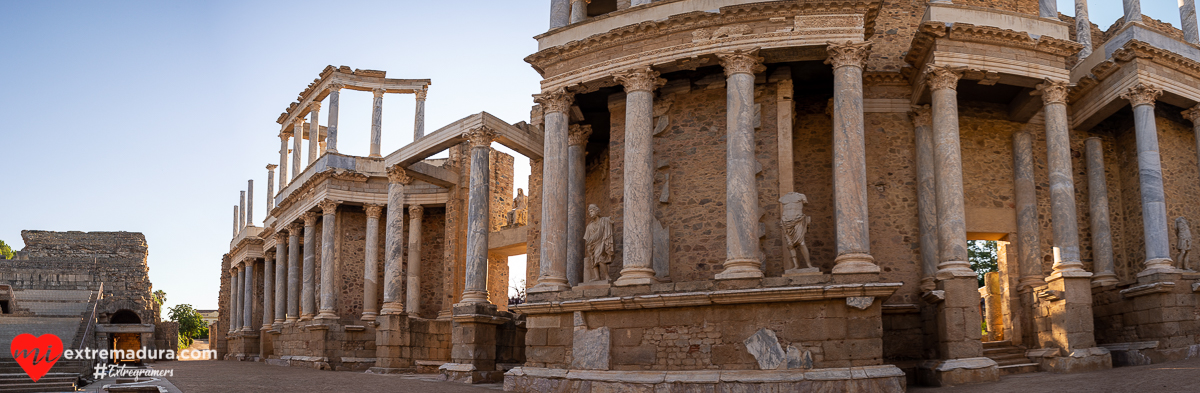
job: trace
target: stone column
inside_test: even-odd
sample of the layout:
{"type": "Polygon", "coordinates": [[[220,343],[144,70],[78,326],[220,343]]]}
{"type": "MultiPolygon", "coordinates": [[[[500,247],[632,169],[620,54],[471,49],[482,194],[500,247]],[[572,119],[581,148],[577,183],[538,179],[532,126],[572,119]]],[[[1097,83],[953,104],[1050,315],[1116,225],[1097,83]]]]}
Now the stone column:
{"type": "Polygon", "coordinates": [[[920,246],[922,277],[920,286],[923,291],[931,291],[936,289],[935,276],[938,269],[937,224],[934,139],[932,127],[932,114],[930,106],[913,106],[910,116],[914,125],[916,144],[917,187],[918,197],[918,218],[920,234],[920,246]]]}
{"type": "Polygon", "coordinates": [[[267,187],[266,210],[267,217],[269,216],[274,206],[274,198],[275,194],[274,189],[274,178],[275,174],[274,170],[278,166],[273,164],[269,164],[265,167],[268,171],[267,187]]]}
{"type": "MultiPolygon", "coordinates": [[[[755,51],[717,53],[726,75],[727,101],[726,230],[726,259],[723,271],[715,275],[715,279],[754,279],[762,277],[758,231],[759,206],[755,175],[757,164],[755,157],[754,118],[754,74],[763,71],[762,60],[755,51]]],[[[627,256],[628,254],[629,232],[624,233],[627,256]]],[[[647,227],[647,246],[651,243],[650,232],[647,227]]],[[[626,221],[631,212],[626,207],[626,221]]],[[[652,277],[653,271],[647,267],[648,275],[652,277]]],[[[648,257],[645,265],[651,264],[648,257]]]]}
{"type": "Polygon", "coordinates": [[[293,134],[289,131],[282,131],[280,134],[281,143],[280,150],[278,190],[282,191],[287,186],[288,176],[288,145],[289,139],[293,134]]]}
{"type": "Polygon", "coordinates": [[[321,150],[319,142],[320,142],[319,127],[319,119],[321,104],[320,102],[312,102],[309,107],[310,111],[309,125],[308,164],[310,165],[317,160],[320,155],[321,150]]]}
{"type": "Polygon", "coordinates": [[[1194,44],[1200,44],[1200,33],[1197,26],[1197,18],[1194,0],[1179,0],[1179,7],[1181,19],[1181,29],[1183,32],[1185,41],[1194,44]]]}
{"type": "Polygon", "coordinates": [[[370,204],[364,205],[367,218],[365,245],[363,314],[361,320],[366,321],[374,321],[378,313],[378,302],[377,295],[379,272],[378,266],[379,240],[379,219],[384,205],[370,204]]]}
{"type": "Polygon", "coordinates": [[[880,271],[870,254],[869,223],[867,192],[865,138],[864,134],[862,69],[868,55],[870,42],[852,43],[848,42],[844,44],[831,44],[828,48],[829,57],[826,62],[834,67],[833,131],[835,210],[838,255],[835,260],[836,264],[832,271],[836,274],[876,273],[880,271]]]}
{"type": "Polygon", "coordinates": [[[1026,132],[1013,133],[1014,180],[1017,227],[1018,264],[1020,273],[1019,287],[1023,290],[1045,284],[1042,269],[1042,264],[1039,235],[1040,228],[1038,218],[1034,169],[1034,161],[1032,147],[1033,136],[1026,132]]]}
{"type": "Polygon", "coordinates": [[[1087,0],[1075,0],[1075,19],[1076,41],[1084,46],[1080,51],[1078,55],[1078,59],[1086,59],[1092,52],[1092,48],[1091,25],[1088,12],[1087,0]]]}
{"type": "Polygon", "coordinates": [[[1094,265],[1093,270],[1095,274],[1092,280],[1093,284],[1104,286],[1117,284],[1118,280],[1114,272],[1114,260],[1104,160],[1101,138],[1092,137],[1085,140],[1091,232],[1092,236],[1092,250],[1094,265]]]}
{"type": "Polygon", "coordinates": [[[244,281],[242,285],[243,295],[241,300],[242,306],[242,331],[249,332],[253,330],[252,326],[253,295],[254,297],[254,275],[253,260],[249,259],[244,261],[244,281]]]}
{"type": "Polygon", "coordinates": [[[246,204],[247,208],[246,212],[245,225],[248,226],[254,226],[253,209],[253,179],[248,180],[248,185],[246,195],[246,204]]]}
{"type": "Polygon", "coordinates": [[[340,99],[340,91],[345,85],[341,83],[331,83],[329,86],[329,93],[328,97],[329,107],[329,112],[327,116],[327,134],[325,151],[331,153],[337,153],[337,136],[340,99]]]}
{"type": "MultiPolygon", "coordinates": [[[[624,192],[623,199],[624,211],[622,220],[623,264],[619,277],[613,284],[617,286],[642,285],[657,283],[652,265],[653,259],[653,219],[654,203],[653,180],[654,173],[653,152],[653,91],[665,83],[665,79],[659,78],[659,73],[647,66],[614,75],[615,79],[625,87],[626,99],[624,158],[624,192]]],[[[581,220],[578,231],[581,238],[587,223],[581,220]]],[[[581,200],[579,215],[586,220],[581,200]]],[[[572,228],[568,225],[569,235],[572,228]]]]}
{"type": "Polygon", "coordinates": [[[410,218],[408,252],[407,259],[408,263],[407,278],[406,303],[405,304],[407,313],[414,315],[418,314],[420,310],[421,287],[421,254],[423,207],[419,205],[411,205],[408,210],[410,218]]]}
{"type": "Polygon", "coordinates": [[[315,319],[337,320],[335,295],[336,295],[335,275],[336,258],[335,247],[336,212],[340,201],[326,199],[319,204],[323,214],[322,222],[321,251],[321,279],[320,302],[320,312],[315,319]]]}
{"type": "Polygon", "coordinates": [[[962,174],[962,165],[959,135],[959,124],[956,86],[962,75],[962,69],[942,66],[929,66],[926,79],[932,93],[932,119],[935,143],[935,160],[937,164],[936,183],[937,187],[936,198],[937,202],[939,261],[937,279],[942,280],[954,277],[968,277],[975,278],[975,272],[970,269],[967,252],[962,174]]]}
{"type": "Polygon", "coordinates": [[[1181,113],[1183,117],[1193,123],[1193,132],[1196,140],[1198,156],[1200,154],[1200,104],[1194,107],[1186,110],[1181,113]]]}
{"type": "Polygon", "coordinates": [[[275,303],[274,299],[275,279],[275,258],[264,256],[264,269],[263,276],[264,280],[263,289],[263,306],[262,323],[261,330],[267,330],[271,328],[274,318],[274,312],[273,307],[275,303]]]}
{"type": "Polygon", "coordinates": [[[1123,0],[1124,16],[1124,23],[1138,22],[1142,21],[1142,14],[1140,4],[1140,0],[1123,0]]]}
{"type": "MultiPolygon", "coordinates": [[[[542,209],[541,220],[539,273],[538,284],[527,291],[531,293],[558,291],[569,288],[565,270],[566,253],[567,207],[567,171],[569,166],[567,160],[568,113],[575,95],[563,89],[541,94],[536,100],[544,107],[545,129],[543,163],[542,209]]],[[[486,261],[486,255],[479,256],[486,261]]]]}
{"type": "Polygon", "coordinates": [[[465,304],[480,303],[488,303],[487,281],[488,259],[487,254],[490,217],[489,201],[490,197],[490,171],[489,167],[490,145],[496,135],[492,129],[485,126],[468,131],[464,135],[471,143],[470,187],[468,200],[467,237],[465,272],[465,285],[461,303],[465,304]]]}
{"type": "Polygon", "coordinates": [[[246,206],[246,191],[240,191],[240,199],[239,203],[240,207],[239,214],[239,232],[246,227],[247,223],[246,206]]]}
{"type": "Polygon", "coordinates": [[[1047,18],[1051,19],[1058,20],[1057,0],[1039,0],[1039,16],[1043,18],[1047,18]]]}
{"type": "Polygon", "coordinates": [[[585,246],[583,239],[586,226],[586,211],[584,187],[586,173],[585,150],[588,138],[592,131],[590,125],[573,125],[569,127],[568,144],[568,169],[567,240],[566,274],[569,285],[574,286],[582,282],[584,251],[585,246]]]}
{"type": "Polygon", "coordinates": [[[649,4],[654,0],[632,0],[631,2],[631,6],[637,6],[642,5],[649,4]]]}
{"type": "Polygon", "coordinates": [[[415,92],[416,103],[414,115],[414,141],[415,141],[423,137],[425,133],[425,104],[428,90],[428,86],[426,86],[415,92]]]}
{"type": "Polygon", "coordinates": [[[389,181],[385,241],[385,265],[383,279],[384,287],[383,304],[380,314],[404,314],[403,282],[404,206],[405,195],[404,186],[412,184],[413,179],[407,175],[405,169],[397,165],[386,168],[389,181]]]}
{"type": "Polygon", "coordinates": [[[1154,110],[1155,101],[1162,93],[1161,89],[1141,82],[1119,96],[1128,100],[1133,107],[1138,161],[1145,250],[1146,255],[1145,268],[1138,277],[1159,273],[1171,273],[1176,271],[1171,259],[1160,156],[1154,110]]]}
{"type": "Polygon", "coordinates": [[[239,219],[240,211],[239,206],[235,205],[233,207],[233,237],[236,238],[240,230],[239,219]]]}
{"type": "Polygon", "coordinates": [[[303,130],[304,118],[298,115],[294,120],[293,127],[293,131],[292,168],[293,173],[292,176],[293,180],[300,175],[304,170],[301,159],[302,143],[304,132],[303,130]]]}
{"type": "Polygon", "coordinates": [[[300,236],[302,228],[302,224],[294,222],[287,226],[288,236],[288,255],[287,278],[287,302],[285,322],[294,323],[299,319],[301,282],[301,265],[302,257],[301,253],[300,236]]]}
{"type": "Polygon", "coordinates": [[[373,105],[371,129],[370,152],[369,157],[382,157],[380,153],[381,137],[382,106],[383,102],[383,96],[387,90],[380,88],[373,89],[374,96],[373,105]]]}
{"type": "Polygon", "coordinates": [[[1054,269],[1056,274],[1060,272],[1085,273],[1080,257],[1077,214],[1075,199],[1069,128],[1067,116],[1066,99],[1069,87],[1065,81],[1054,81],[1047,79],[1044,83],[1037,85],[1035,94],[1039,94],[1043,97],[1049,175],[1053,240],[1053,246],[1056,251],[1054,269]]]}
{"type": "Polygon", "coordinates": [[[286,320],[288,277],[287,278],[288,244],[288,235],[281,232],[276,232],[275,237],[276,243],[275,275],[273,292],[274,308],[273,323],[277,329],[286,320]]]}
{"type": "Polygon", "coordinates": [[[571,0],[571,11],[569,23],[573,24],[581,22],[587,19],[587,10],[588,0],[571,0]]]}
{"type": "Polygon", "coordinates": [[[301,313],[300,318],[301,321],[311,320],[315,314],[315,263],[316,259],[315,252],[315,226],[318,215],[314,212],[306,212],[301,215],[304,222],[304,229],[302,279],[302,284],[300,298],[301,313]]]}
{"type": "Polygon", "coordinates": [[[551,30],[568,25],[569,23],[571,11],[571,0],[551,0],[549,29],[551,30]]]}
{"type": "Polygon", "coordinates": [[[230,324],[229,329],[229,333],[231,334],[238,330],[238,316],[240,315],[238,312],[238,298],[240,282],[238,266],[234,266],[230,271],[229,314],[229,320],[230,324]]]}

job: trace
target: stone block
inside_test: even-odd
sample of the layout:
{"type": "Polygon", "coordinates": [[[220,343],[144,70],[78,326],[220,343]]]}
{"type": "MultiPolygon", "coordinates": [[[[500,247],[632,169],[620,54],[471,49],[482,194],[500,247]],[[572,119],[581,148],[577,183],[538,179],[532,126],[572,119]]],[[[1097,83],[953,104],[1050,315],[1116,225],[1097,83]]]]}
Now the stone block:
{"type": "Polygon", "coordinates": [[[615,365],[654,365],[657,359],[657,351],[655,347],[649,346],[638,346],[634,347],[613,347],[611,354],[611,363],[615,365]]]}
{"type": "Polygon", "coordinates": [[[777,338],[773,330],[762,328],[743,341],[748,351],[757,361],[760,369],[765,370],[774,370],[780,368],[784,363],[786,355],[777,338]]]}
{"type": "Polygon", "coordinates": [[[574,338],[572,344],[572,368],[590,370],[609,370],[611,341],[610,332],[606,326],[597,329],[589,330],[583,329],[574,331],[574,338]]]}

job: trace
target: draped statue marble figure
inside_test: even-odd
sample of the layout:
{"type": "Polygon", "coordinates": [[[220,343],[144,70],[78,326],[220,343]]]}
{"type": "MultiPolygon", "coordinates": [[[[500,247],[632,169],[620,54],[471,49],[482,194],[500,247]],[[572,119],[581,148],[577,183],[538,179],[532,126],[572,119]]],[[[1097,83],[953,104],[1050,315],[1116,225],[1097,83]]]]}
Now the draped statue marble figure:
{"type": "Polygon", "coordinates": [[[1176,259],[1179,263],[1180,269],[1188,270],[1192,270],[1188,260],[1192,241],[1192,237],[1188,221],[1185,217],[1180,216],[1175,219],[1176,233],[1176,248],[1179,252],[1176,259]]]}
{"type": "Polygon", "coordinates": [[[789,192],[779,199],[782,206],[782,215],[781,220],[784,233],[785,242],[790,254],[788,272],[806,273],[820,270],[811,266],[810,254],[805,239],[806,233],[812,218],[803,213],[804,204],[808,202],[804,194],[789,192]],[[802,258],[803,268],[800,263],[802,258]]]}
{"type": "Polygon", "coordinates": [[[513,201],[513,209],[508,212],[508,226],[513,227],[517,227],[527,225],[528,215],[528,204],[526,194],[525,196],[522,188],[518,188],[518,192],[513,201]]]}
{"type": "Polygon", "coordinates": [[[585,250],[584,259],[585,273],[584,282],[608,282],[608,267],[612,260],[614,255],[612,220],[608,217],[599,217],[599,208],[592,203],[588,208],[589,222],[584,232],[585,250]]]}

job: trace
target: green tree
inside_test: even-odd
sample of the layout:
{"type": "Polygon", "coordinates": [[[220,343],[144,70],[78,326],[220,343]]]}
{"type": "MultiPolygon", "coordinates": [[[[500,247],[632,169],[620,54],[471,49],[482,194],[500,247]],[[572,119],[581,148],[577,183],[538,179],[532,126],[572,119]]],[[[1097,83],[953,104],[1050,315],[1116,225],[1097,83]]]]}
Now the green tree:
{"type": "Polygon", "coordinates": [[[166,295],[165,291],[161,290],[158,290],[153,293],[155,302],[160,306],[164,304],[166,300],[166,295]]]}
{"type": "Polygon", "coordinates": [[[5,259],[7,260],[15,258],[15,254],[11,248],[11,247],[1,240],[0,241],[0,259],[5,259]]]}
{"type": "Polygon", "coordinates": [[[968,242],[968,258],[972,268],[977,274],[978,286],[982,288],[985,284],[985,273],[998,271],[997,245],[996,241],[988,241],[978,240],[968,242]]]}
{"type": "Polygon", "coordinates": [[[208,328],[204,322],[202,315],[189,304],[181,304],[169,309],[169,318],[179,324],[178,331],[181,349],[190,346],[195,338],[207,335],[208,328]]]}

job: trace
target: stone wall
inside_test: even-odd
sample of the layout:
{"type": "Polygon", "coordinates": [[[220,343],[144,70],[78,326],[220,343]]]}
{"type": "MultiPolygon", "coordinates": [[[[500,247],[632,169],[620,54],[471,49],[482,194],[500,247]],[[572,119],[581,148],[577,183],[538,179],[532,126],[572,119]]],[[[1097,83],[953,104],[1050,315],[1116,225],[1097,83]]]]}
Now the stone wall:
{"type": "MultiPolygon", "coordinates": [[[[444,286],[442,282],[446,277],[443,272],[446,263],[444,257],[445,252],[447,225],[445,208],[431,207],[426,207],[423,212],[421,235],[422,240],[421,257],[421,294],[420,298],[421,306],[418,315],[429,318],[436,317],[437,313],[444,308],[445,304],[444,286]]],[[[406,225],[406,231],[411,230],[406,225]]],[[[382,300],[382,291],[379,296],[382,300]]],[[[382,257],[378,260],[383,261],[382,257]]]]}

